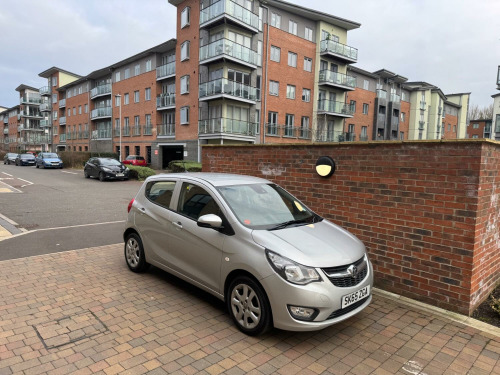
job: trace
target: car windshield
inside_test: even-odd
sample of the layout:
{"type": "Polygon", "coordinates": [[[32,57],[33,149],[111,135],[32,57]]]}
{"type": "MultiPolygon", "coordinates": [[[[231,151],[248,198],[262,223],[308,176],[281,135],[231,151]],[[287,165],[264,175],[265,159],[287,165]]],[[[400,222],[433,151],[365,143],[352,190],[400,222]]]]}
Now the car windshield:
{"type": "Polygon", "coordinates": [[[219,187],[219,191],[230,207],[233,212],[241,223],[245,226],[252,229],[265,229],[269,230],[282,229],[290,225],[301,225],[313,223],[323,219],[310,210],[294,197],[278,186],[274,184],[263,184],[258,184],[238,185],[219,187]]]}
{"type": "Polygon", "coordinates": [[[118,160],[112,159],[100,159],[101,165],[110,166],[120,166],[121,164],[118,160]]]}
{"type": "Polygon", "coordinates": [[[22,154],[21,157],[23,159],[31,159],[35,157],[31,154],[22,154]]]}
{"type": "Polygon", "coordinates": [[[45,158],[58,158],[58,155],[54,153],[44,153],[43,156],[45,158]]]}

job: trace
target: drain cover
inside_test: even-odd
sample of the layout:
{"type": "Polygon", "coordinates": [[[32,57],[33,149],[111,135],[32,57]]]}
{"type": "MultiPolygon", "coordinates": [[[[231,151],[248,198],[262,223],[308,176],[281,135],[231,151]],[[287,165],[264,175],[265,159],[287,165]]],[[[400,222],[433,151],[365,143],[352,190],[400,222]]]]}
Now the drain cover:
{"type": "Polygon", "coordinates": [[[106,332],[108,330],[105,324],[91,311],[86,310],[70,316],[66,316],[56,320],[33,326],[34,329],[44,345],[46,349],[51,349],[56,348],[106,332]]]}

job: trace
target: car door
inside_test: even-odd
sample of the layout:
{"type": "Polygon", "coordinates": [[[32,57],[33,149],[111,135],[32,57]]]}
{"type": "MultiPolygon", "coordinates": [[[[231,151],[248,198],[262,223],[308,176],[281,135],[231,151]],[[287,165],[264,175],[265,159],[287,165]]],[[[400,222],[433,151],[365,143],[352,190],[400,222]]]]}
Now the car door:
{"type": "Polygon", "coordinates": [[[146,253],[147,260],[153,264],[157,262],[167,266],[167,254],[169,241],[168,234],[171,224],[171,211],[170,207],[177,180],[175,179],[163,179],[148,182],[144,191],[144,196],[138,197],[136,206],[138,211],[135,214],[135,224],[140,233],[146,253]]]}
{"type": "Polygon", "coordinates": [[[226,235],[220,231],[210,228],[202,228],[197,225],[197,219],[201,216],[207,214],[214,214],[223,217],[220,202],[216,199],[214,194],[210,193],[208,188],[199,184],[184,181],[180,187],[177,206],[171,213],[171,225],[169,233],[167,257],[168,266],[204,287],[218,293],[222,293],[220,274],[221,267],[222,251],[226,235]]]}

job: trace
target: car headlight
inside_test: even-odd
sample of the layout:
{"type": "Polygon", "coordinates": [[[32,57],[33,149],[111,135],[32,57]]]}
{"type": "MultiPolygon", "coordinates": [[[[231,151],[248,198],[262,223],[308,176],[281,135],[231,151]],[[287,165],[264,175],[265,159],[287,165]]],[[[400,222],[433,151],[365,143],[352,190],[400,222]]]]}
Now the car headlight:
{"type": "Polygon", "coordinates": [[[106,172],[112,172],[112,170],[106,167],[103,167],[102,170],[106,172]]]}
{"type": "Polygon", "coordinates": [[[314,268],[304,266],[269,250],[266,250],[267,259],[273,268],[282,278],[291,283],[302,285],[305,285],[312,282],[322,281],[321,277],[314,268]]]}

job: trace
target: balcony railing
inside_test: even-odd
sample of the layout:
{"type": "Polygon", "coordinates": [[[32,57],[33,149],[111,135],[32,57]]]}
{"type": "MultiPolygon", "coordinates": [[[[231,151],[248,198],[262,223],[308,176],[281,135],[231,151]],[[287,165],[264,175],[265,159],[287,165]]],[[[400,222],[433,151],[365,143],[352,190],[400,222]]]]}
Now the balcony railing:
{"type": "Polygon", "coordinates": [[[50,95],[51,93],[50,87],[46,86],[42,87],[39,90],[40,95],[50,95]]]}
{"type": "Polygon", "coordinates": [[[244,63],[256,66],[260,66],[260,55],[255,51],[240,44],[238,44],[228,39],[223,38],[200,47],[200,62],[211,59],[214,59],[218,57],[230,57],[244,63]]]}
{"type": "Polygon", "coordinates": [[[40,120],[40,127],[50,127],[52,125],[50,120],[46,119],[42,120],[40,120]]]}
{"type": "Polygon", "coordinates": [[[425,121],[419,121],[419,130],[423,130],[425,126],[425,121]]]}
{"type": "Polygon", "coordinates": [[[61,143],[65,143],[66,141],[66,135],[67,134],[63,133],[59,135],[59,140],[61,143]]]}
{"type": "Polygon", "coordinates": [[[152,135],[153,127],[151,124],[146,124],[148,125],[144,125],[143,130],[143,135],[152,135]]]}
{"type": "Polygon", "coordinates": [[[339,102],[326,100],[322,99],[323,100],[318,100],[318,111],[331,113],[348,116],[354,116],[354,108],[347,104],[343,102],[339,102]]]}
{"type": "Polygon", "coordinates": [[[66,105],[66,99],[62,99],[60,100],[59,101],[59,106],[60,108],[64,108],[66,105]]]}
{"type": "Polygon", "coordinates": [[[345,133],[341,131],[337,131],[329,129],[323,129],[321,130],[317,130],[316,133],[316,141],[321,142],[344,142],[345,140],[345,133]]]}
{"type": "Polygon", "coordinates": [[[391,94],[390,97],[390,101],[394,103],[399,103],[401,102],[401,98],[400,95],[395,94],[391,94]]]}
{"type": "Polygon", "coordinates": [[[368,141],[368,136],[366,135],[360,135],[360,141],[368,141]]]}
{"type": "Polygon", "coordinates": [[[128,137],[129,135],[130,137],[130,127],[128,126],[124,126],[122,136],[128,137]]]}
{"type": "Polygon", "coordinates": [[[9,134],[9,130],[8,129],[4,129],[3,132],[4,136],[5,135],[9,134]]]}
{"type": "Polygon", "coordinates": [[[355,89],[356,85],[356,78],[342,73],[335,72],[328,70],[321,70],[319,73],[319,80],[320,84],[323,83],[329,83],[335,85],[341,86],[345,86],[350,88],[355,89]]]}
{"type": "Polygon", "coordinates": [[[161,94],[157,96],[157,108],[170,107],[174,107],[175,105],[175,93],[170,93],[172,94],[161,94]]]}
{"type": "Polygon", "coordinates": [[[134,125],[132,129],[132,136],[140,136],[141,134],[141,126],[139,125],[134,125]]]}
{"type": "Polygon", "coordinates": [[[255,136],[258,124],[251,122],[234,119],[226,118],[213,118],[215,119],[201,120],[199,122],[199,135],[212,134],[230,134],[250,136],[255,136]]]}
{"type": "Polygon", "coordinates": [[[350,132],[346,132],[344,135],[344,140],[347,142],[354,142],[356,140],[356,136],[355,134],[350,132]]]}
{"type": "Polygon", "coordinates": [[[84,130],[83,133],[83,139],[88,139],[89,137],[89,132],[88,130],[84,130]]]}
{"type": "Polygon", "coordinates": [[[32,117],[36,118],[43,117],[41,113],[41,112],[33,110],[21,110],[19,116],[22,117],[32,117]]]}
{"type": "Polygon", "coordinates": [[[4,124],[8,124],[8,117],[4,117],[3,122],[4,124]]]}
{"type": "Polygon", "coordinates": [[[98,96],[110,94],[111,92],[111,84],[103,84],[105,85],[101,85],[94,87],[91,91],[90,95],[91,99],[98,96]]]}
{"type": "Polygon", "coordinates": [[[420,104],[420,108],[421,110],[425,110],[426,108],[426,103],[425,101],[421,101],[420,104]]]}
{"type": "Polygon", "coordinates": [[[157,125],[157,135],[160,136],[174,136],[175,134],[175,124],[171,123],[173,124],[161,124],[157,125]]]}
{"type": "Polygon", "coordinates": [[[214,3],[210,6],[200,11],[200,27],[204,27],[202,25],[224,14],[237,20],[257,31],[259,26],[259,20],[258,15],[254,14],[249,10],[234,2],[229,0],[221,0],[214,3]]]}
{"type": "Polygon", "coordinates": [[[51,105],[50,103],[44,103],[40,104],[40,108],[39,106],[41,112],[50,112],[52,110],[51,105]]]}
{"type": "Polygon", "coordinates": [[[387,93],[386,91],[381,89],[377,89],[376,91],[377,97],[383,99],[387,99],[387,93]]]}
{"type": "Polygon", "coordinates": [[[163,65],[156,68],[156,75],[157,79],[161,79],[167,77],[175,75],[175,66],[176,68],[175,61],[164,65],[163,65]]]}
{"type": "Polygon", "coordinates": [[[228,80],[227,78],[222,78],[199,84],[199,99],[206,97],[224,95],[228,95],[239,98],[251,101],[256,101],[258,97],[258,89],[254,87],[237,82],[228,80]]]}
{"type": "Polygon", "coordinates": [[[322,40],[320,43],[320,53],[330,53],[341,57],[350,61],[357,61],[358,55],[358,51],[356,48],[348,46],[338,42],[330,40],[322,40]]]}
{"type": "Polygon", "coordinates": [[[41,95],[39,94],[29,93],[31,94],[26,94],[20,97],[20,103],[23,104],[40,104],[42,100],[41,99],[41,95]]]}
{"type": "Polygon", "coordinates": [[[66,118],[65,116],[61,116],[59,119],[59,125],[66,125],[66,118]]]}
{"type": "Polygon", "coordinates": [[[112,115],[112,108],[110,107],[100,107],[102,108],[97,108],[92,110],[91,113],[91,119],[94,119],[104,117],[111,117],[112,115]]]}
{"type": "Polygon", "coordinates": [[[292,138],[311,139],[312,132],[310,128],[298,126],[276,125],[278,124],[266,123],[265,126],[265,130],[266,136],[271,136],[292,138]]]}
{"type": "Polygon", "coordinates": [[[111,137],[112,130],[111,129],[111,125],[109,124],[108,126],[97,129],[92,131],[92,138],[95,139],[99,140],[100,139],[110,139],[111,137]]]}

